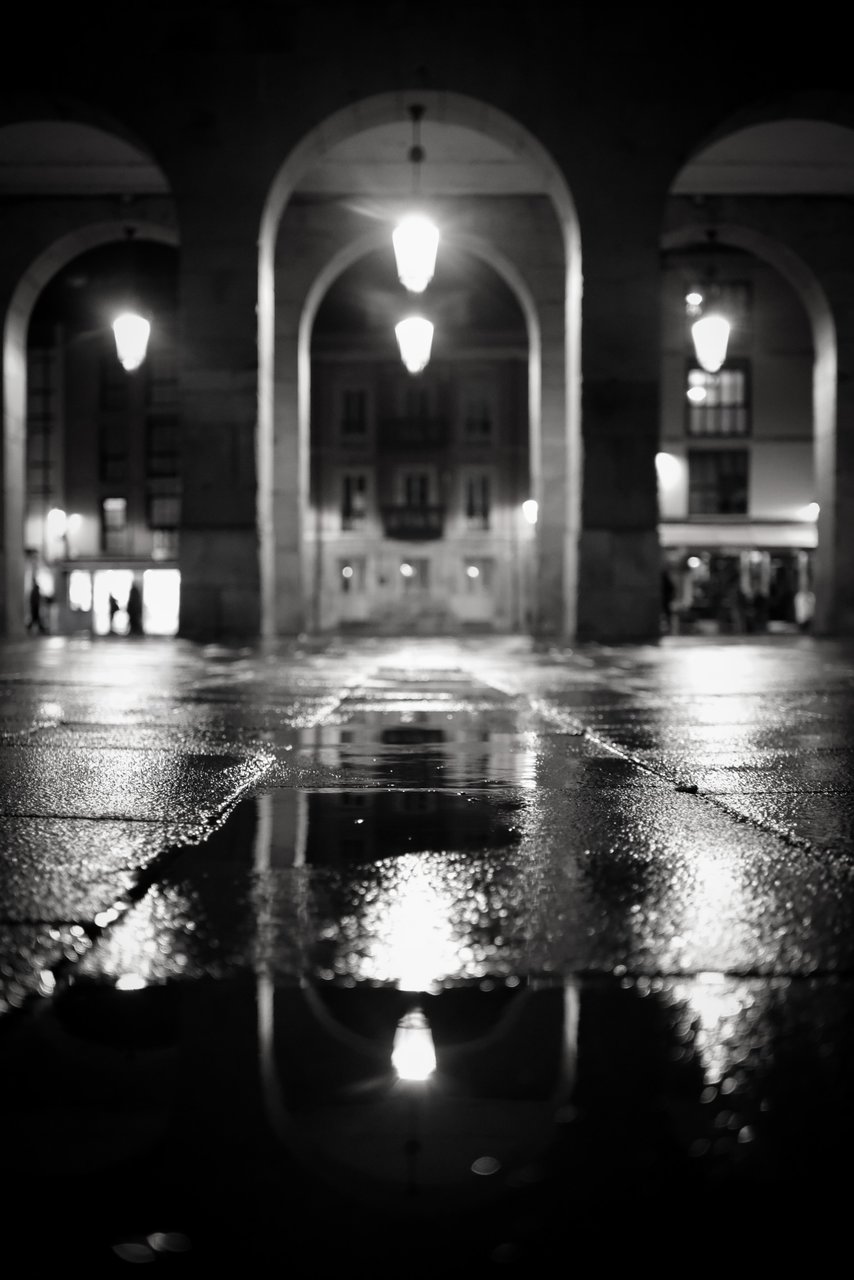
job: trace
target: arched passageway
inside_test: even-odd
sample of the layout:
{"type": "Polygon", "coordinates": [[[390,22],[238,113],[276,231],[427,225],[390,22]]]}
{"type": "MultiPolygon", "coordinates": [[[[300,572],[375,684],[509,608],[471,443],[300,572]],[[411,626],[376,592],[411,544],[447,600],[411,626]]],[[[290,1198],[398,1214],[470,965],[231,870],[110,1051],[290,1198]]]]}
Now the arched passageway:
{"type": "MultiPolygon", "coordinates": [[[[27,576],[32,574],[32,522],[44,524],[47,510],[27,510],[28,491],[27,462],[28,418],[27,352],[30,321],[42,293],[63,270],[83,256],[105,246],[126,242],[130,225],[139,241],[172,247],[178,242],[175,232],[161,222],[116,217],[110,220],[84,221],[74,229],[57,235],[32,259],[25,274],[17,281],[9,302],[3,336],[3,508],[4,512],[3,551],[2,629],[8,634],[20,634],[25,624],[25,600],[27,576]]],[[[62,502],[67,480],[67,465],[63,462],[62,473],[54,476],[55,495],[41,494],[40,501],[62,502]]],[[[88,481],[93,497],[97,486],[93,474],[88,481]]],[[[104,316],[104,326],[108,328],[109,318],[104,316]]]]}
{"type": "Polygon", "coordinates": [[[534,525],[525,519],[535,488],[531,439],[536,438],[538,397],[528,395],[539,376],[539,331],[533,299],[508,262],[489,266],[490,247],[474,244],[464,250],[451,233],[443,239],[437,270],[426,296],[412,299],[400,286],[388,244],[383,243],[340,273],[320,301],[312,328],[310,418],[311,485],[305,537],[312,588],[311,630],[357,629],[377,633],[455,633],[463,630],[518,631],[534,628],[536,601],[533,591],[534,525]],[[405,370],[395,343],[395,322],[413,311],[428,317],[435,327],[428,367],[416,375],[405,370]]]}
{"type": "MultiPolygon", "coordinates": [[[[845,627],[847,557],[839,552],[846,517],[839,500],[840,484],[844,489],[847,452],[841,410],[840,325],[847,325],[848,306],[838,293],[839,265],[847,240],[846,198],[850,198],[854,132],[844,124],[808,115],[784,120],[758,107],[729,128],[722,124],[716,137],[693,157],[674,182],[662,242],[665,264],[716,258],[733,288],[748,306],[733,332],[732,356],[722,371],[733,385],[740,376],[744,403],[717,439],[691,440],[692,426],[710,414],[702,410],[679,413],[685,425],[674,433],[675,407],[663,372],[662,449],[682,431],[687,467],[682,515],[694,520],[692,558],[715,556],[720,542],[743,558],[799,562],[800,595],[795,624],[804,609],[812,631],[829,635],[845,627]],[[741,456],[745,470],[744,503],[738,520],[735,511],[724,515],[730,530],[709,529],[705,546],[697,518],[700,471],[741,456]],[[731,435],[737,419],[742,438],[731,435]],[[696,474],[692,492],[691,458],[696,474]]],[[[665,548],[673,533],[674,491],[681,479],[671,468],[671,481],[660,481],[665,548]]],[[[691,346],[683,313],[684,342],[691,346]]]]}
{"type": "Polygon", "coordinates": [[[423,139],[427,156],[423,177],[449,249],[467,250],[489,261],[515,293],[526,316],[531,495],[540,505],[532,572],[536,630],[571,636],[575,623],[581,461],[578,357],[581,271],[577,224],[563,177],[541,147],[508,117],[460,95],[427,92],[383,95],[338,113],[307,137],[283,166],[270,193],[262,224],[259,269],[259,531],[261,550],[263,632],[269,636],[311,628],[317,559],[310,551],[313,526],[310,511],[310,332],[314,311],[332,279],[369,250],[389,241],[394,218],[406,201],[410,176],[406,161],[409,139],[408,102],[424,105],[423,139]],[[472,180],[471,147],[487,156],[480,179],[472,180]],[[367,176],[354,181],[361,155],[376,159],[367,176]],[[393,176],[377,188],[377,167],[393,176]]]}

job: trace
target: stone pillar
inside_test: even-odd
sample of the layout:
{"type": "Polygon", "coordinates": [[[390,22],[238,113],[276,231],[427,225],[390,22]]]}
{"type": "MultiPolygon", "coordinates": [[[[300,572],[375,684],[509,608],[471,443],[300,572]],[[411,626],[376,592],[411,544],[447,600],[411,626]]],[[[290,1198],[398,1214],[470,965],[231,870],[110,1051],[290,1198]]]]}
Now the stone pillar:
{"type": "MultiPolygon", "coordinates": [[[[817,442],[818,497],[821,508],[818,527],[819,549],[816,559],[818,579],[815,584],[816,601],[815,634],[854,636],[854,447],[854,307],[850,290],[854,285],[854,260],[846,269],[845,256],[840,246],[835,268],[827,274],[825,284],[834,318],[836,343],[835,430],[828,438],[817,442]],[[830,543],[829,554],[821,554],[826,539],[830,543]]],[[[818,401],[825,392],[824,382],[835,370],[824,371],[820,361],[816,369],[815,395],[818,401]]]]}
{"type": "Polygon", "coordinates": [[[255,637],[260,632],[260,573],[256,512],[257,332],[256,309],[258,269],[257,232],[261,206],[230,208],[220,187],[215,193],[204,193],[197,206],[181,208],[181,353],[180,366],[183,455],[183,492],[180,540],[181,598],[179,635],[193,639],[255,637]],[[218,208],[217,218],[210,217],[214,203],[218,208]]]}
{"type": "Polygon", "coordinates": [[[596,193],[595,217],[580,217],[584,288],[582,314],[582,429],[584,461],[578,597],[577,639],[620,643],[656,639],[660,633],[660,563],[655,458],[658,442],[660,268],[658,246],[660,209],[658,201],[647,197],[632,173],[630,189],[596,193]]]}

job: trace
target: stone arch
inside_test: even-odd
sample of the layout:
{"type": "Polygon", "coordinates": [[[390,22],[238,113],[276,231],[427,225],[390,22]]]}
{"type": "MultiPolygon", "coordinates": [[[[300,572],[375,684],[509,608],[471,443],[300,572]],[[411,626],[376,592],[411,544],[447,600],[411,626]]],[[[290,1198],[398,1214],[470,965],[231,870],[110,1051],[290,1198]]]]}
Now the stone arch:
{"type": "MultiPolygon", "coordinates": [[[[464,233],[456,233],[445,237],[446,243],[482,259],[499,275],[514,295],[524,318],[528,341],[528,405],[529,461],[531,472],[531,494],[539,501],[540,482],[539,467],[539,438],[541,423],[541,325],[534,297],[525,279],[509,259],[483,238],[464,233]]],[[[303,468],[301,472],[301,507],[306,506],[308,485],[307,462],[310,452],[311,338],[315,318],[321,302],[335,281],[353,264],[374,251],[383,248],[386,242],[383,232],[376,231],[353,241],[338,251],[318,274],[307,295],[300,320],[298,343],[299,387],[299,439],[303,468]]],[[[305,540],[303,540],[302,570],[305,583],[313,581],[313,571],[305,540]]]]}
{"type": "MultiPolygon", "coordinates": [[[[776,240],[758,231],[735,223],[714,221],[717,243],[751,253],[776,270],[791,286],[804,307],[812,332],[814,356],[812,396],[816,495],[820,508],[815,566],[815,631],[820,634],[832,631],[833,590],[836,574],[836,503],[833,477],[837,420],[837,347],[836,328],[828,299],[816,276],[797,254],[776,240]]],[[[661,246],[666,250],[689,248],[705,241],[705,227],[693,226],[665,233],[661,246]]]]}
{"type": "Polygon", "coordinates": [[[158,224],[134,216],[85,224],[57,238],[31,262],[20,278],[12,294],[6,314],[3,335],[3,498],[4,518],[3,541],[3,596],[0,613],[5,615],[5,634],[15,634],[23,630],[22,603],[24,596],[24,507],[26,496],[26,420],[27,398],[26,365],[28,325],[38,296],[51,279],[67,264],[83,252],[123,239],[129,225],[133,226],[138,237],[170,245],[177,245],[177,233],[158,224]]]}
{"type": "MultiPolygon", "coordinates": [[[[542,526],[551,542],[539,552],[539,573],[547,561],[553,581],[557,565],[557,607],[548,629],[570,638],[575,632],[581,489],[581,424],[580,317],[582,285],[579,230],[576,212],[565,178],[545,148],[519,123],[487,103],[455,93],[420,89],[379,94],[339,110],[310,131],[291,152],[274,179],[264,207],[259,234],[258,285],[258,410],[256,450],[258,462],[258,526],[260,565],[262,636],[274,636],[279,630],[275,610],[278,564],[284,551],[277,543],[274,490],[277,466],[276,429],[276,254],[279,225],[286,207],[310,165],[327,149],[356,132],[406,119],[407,102],[418,99],[434,122],[461,124],[501,142],[524,158],[538,178],[538,190],[549,198],[557,219],[563,248],[562,339],[559,355],[550,349],[549,357],[559,363],[559,376],[549,377],[550,396],[560,396],[560,406],[549,404],[549,428],[556,446],[555,455],[565,459],[565,483],[559,496],[552,485],[542,526]]],[[[307,348],[301,320],[295,337],[298,350],[294,372],[298,385],[293,401],[298,452],[298,486],[304,503],[307,486],[307,348]]],[[[337,273],[367,249],[352,244],[329,270],[337,273]]],[[[303,546],[296,551],[304,601],[307,597],[303,546]]],[[[542,445],[539,411],[530,425],[538,455],[542,445]]],[[[333,277],[322,272],[313,285],[318,291],[314,308],[333,277]]],[[[532,384],[540,401],[540,362],[532,384]]],[[[512,263],[505,261],[505,268],[513,275],[512,263]]],[[[533,474],[542,474],[538,463],[533,474]]]]}

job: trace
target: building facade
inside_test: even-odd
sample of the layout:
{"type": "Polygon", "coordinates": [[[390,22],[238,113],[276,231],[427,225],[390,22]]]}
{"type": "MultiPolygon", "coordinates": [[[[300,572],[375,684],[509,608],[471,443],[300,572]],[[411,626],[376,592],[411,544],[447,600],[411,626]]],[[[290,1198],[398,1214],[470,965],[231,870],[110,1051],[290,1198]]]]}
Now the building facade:
{"type": "Polygon", "coordinates": [[[672,570],[680,622],[730,625],[712,596],[737,561],[738,588],[774,621],[798,624],[794,596],[811,595],[813,628],[824,635],[854,632],[852,342],[854,117],[844,61],[817,31],[772,31],[748,14],[724,76],[698,87],[695,57],[702,19],[625,11],[608,17],[585,5],[564,16],[537,2],[500,24],[476,6],[419,13],[395,6],[287,5],[277,17],[212,6],[202,33],[180,2],[130,43],[105,11],[99,40],[69,14],[56,18],[64,38],[6,76],[0,94],[0,302],[4,312],[2,632],[15,635],[25,627],[28,574],[60,572],[63,627],[92,593],[91,629],[100,630],[109,572],[179,574],[150,588],[149,609],[187,639],[282,636],[341,628],[529,630],[544,637],[617,642],[661,634],[663,566],[672,570]],[[172,293],[154,300],[149,372],[127,386],[44,332],[51,288],[102,247],[123,245],[131,238],[169,255],[172,293]],[[415,390],[396,367],[391,310],[411,301],[356,269],[388,251],[392,225],[412,199],[410,114],[414,102],[423,109],[421,190],[442,231],[436,280],[423,299],[438,306],[434,358],[415,390]],[[677,255],[702,257],[710,238],[733,258],[718,266],[739,315],[725,371],[713,382],[691,366],[677,255]],[[517,315],[511,343],[464,309],[471,282],[438,275],[469,259],[512,296],[517,315]],[[324,309],[355,271],[355,291],[378,302],[373,321],[335,330],[324,309]]]}
{"type": "Polygon", "coordinates": [[[773,271],[747,252],[672,254],[665,263],[663,288],[662,417],[658,465],[661,545],[671,593],[665,626],[674,631],[759,632],[802,629],[812,624],[814,564],[818,519],[811,398],[812,346],[807,319],[792,289],[773,271]],[[731,324],[725,363],[715,373],[703,369],[690,335],[699,307],[686,299],[711,291],[731,324]]]}

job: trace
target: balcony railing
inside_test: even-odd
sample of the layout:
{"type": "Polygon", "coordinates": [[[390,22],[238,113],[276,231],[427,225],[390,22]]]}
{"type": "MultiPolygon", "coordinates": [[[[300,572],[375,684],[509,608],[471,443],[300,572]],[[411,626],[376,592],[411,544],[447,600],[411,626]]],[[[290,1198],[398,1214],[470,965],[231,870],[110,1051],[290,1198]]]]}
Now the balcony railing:
{"type": "Polygon", "coordinates": [[[420,506],[382,505],[381,511],[385,537],[403,540],[423,540],[442,538],[445,506],[437,505],[420,506]]]}
{"type": "Polygon", "coordinates": [[[379,419],[379,441],[380,447],[387,450],[404,449],[431,449],[442,448],[447,445],[449,433],[449,423],[446,417],[394,417],[379,419]]]}

